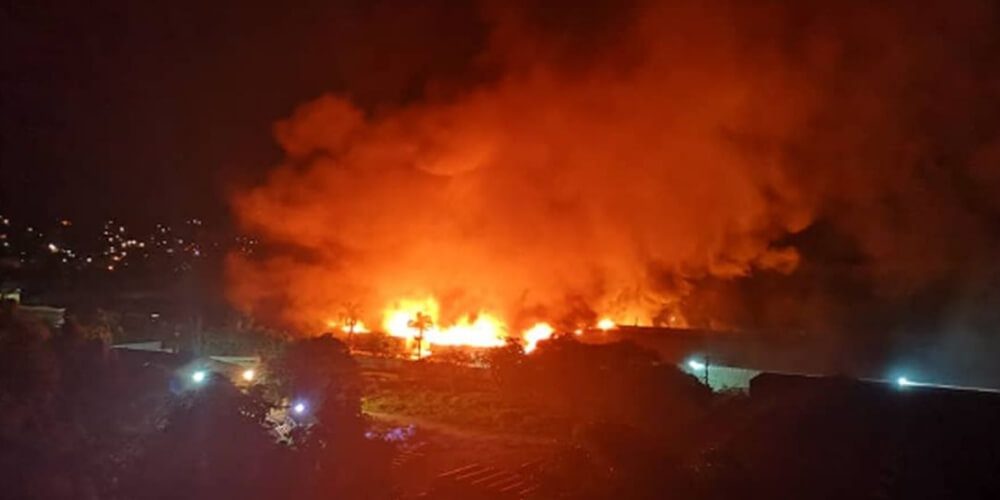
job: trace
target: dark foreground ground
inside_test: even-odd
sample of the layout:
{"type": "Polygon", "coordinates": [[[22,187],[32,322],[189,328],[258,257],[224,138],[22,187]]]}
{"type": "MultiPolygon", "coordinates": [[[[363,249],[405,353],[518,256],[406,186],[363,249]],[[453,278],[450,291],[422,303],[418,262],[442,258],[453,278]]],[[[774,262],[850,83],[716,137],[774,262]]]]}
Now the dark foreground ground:
{"type": "Polygon", "coordinates": [[[74,327],[51,331],[8,308],[0,320],[0,497],[13,498],[379,499],[392,498],[474,499],[479,498],[683,498],[687,499],[1000,498],[1000,398],[997,394],[922,387],[905,387],[835,378],[815,378],[762,374],[752,381],[749,393],[713,393],[696,379],[633,344],[584,345],[572,338],[552,339],[527,356],[515,346],[490,352],[477,359],[430,359],[417,362],[351,355],[345,344],[331,337],[289,340],[261,363],[259,377],[251,383],[207,360],[169,353],[119,352],[74,327]],[[200,383],[192,381],[193,370],[211,370],[200,383]]]}
{"type": "Polygon", "coordinates": [[[1000,398],[997,394],[897,386],[835,378],[818,378],[763,374],[754,380],[749,394],[716,395],[696,422],[690,422],[682,432],[668,432],[650,437],[630,426],[588,422],[572,414],[543,413],[527,404],[514,406],[479,370],[452,368],[444,375],[432,376],[404,364],[365,362],[368,387],[363,408],[379,427],[408,429],[413,435],[401,441],[403,451],[392,467],[399,494],[404,497],[460,498],[832,498],[1000,498],[1000,398]],[[662,445],[664,435],[673,442],[662,445]]]}

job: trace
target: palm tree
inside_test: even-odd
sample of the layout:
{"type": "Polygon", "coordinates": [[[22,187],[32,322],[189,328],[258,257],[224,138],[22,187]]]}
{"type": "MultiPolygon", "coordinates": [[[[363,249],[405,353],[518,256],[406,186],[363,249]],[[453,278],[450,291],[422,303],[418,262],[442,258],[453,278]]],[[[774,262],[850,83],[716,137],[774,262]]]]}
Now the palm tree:
{"type": "Polygon", "coordinates": [[[348,344],[349,348],[353,349],[353,337],[357,325],[359,321],[360,311],[360,304],[353,302],[344,302],[342,316],[345,324],[348,328],[348,344]]]}
{"type": "Polygon", "coordinates": [[[417,342],[417,357],[419,360],[422,356],[422,345],[424,337],[424,332],[428,329],[433,326],[433,321],[430,316],[419,311],[414,318],[407,323],[409,327],[417,329],[418,333],[416,338],[417,342]]]}

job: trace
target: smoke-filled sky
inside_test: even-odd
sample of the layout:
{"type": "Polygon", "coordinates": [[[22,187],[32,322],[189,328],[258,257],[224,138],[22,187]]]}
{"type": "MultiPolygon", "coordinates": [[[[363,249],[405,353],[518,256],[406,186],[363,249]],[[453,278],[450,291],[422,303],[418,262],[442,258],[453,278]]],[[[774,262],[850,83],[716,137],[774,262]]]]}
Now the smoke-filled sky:
{"type": "MultiPolygon", "coordinates": [[[[856,278],[874,296],[907,297],[954,280],[988,289],[996,268],[998,197],[998,16],[989,3],[942,4],[917,11],[860,2],[808,8],[796,2],[733,2],[708,6],[698,2],[635,2],[624,8],[609,2],[582,13],[487,2],[480,9],[487,40],[467,70],[477,77],[430,79],[419,97],[397,105],[371,110],[348,93],[332,91],[298,106],[274,131],[286,156],[265,182],[234,197],[240,222],[283,250],[268,262],[237,263],[237,295],[252,301],[283,296],[294,318],[312,317],[350,297],[376,305],[400,296],[448,296],[459,315],[485,307],[515,318],[521,314],[566,315],[576,308],[619,315],[621,320],[669,320],[682,301],[696,302],[699,282],[725,283],[742,276],[796,274],[806,251],[856,278]],[[822,237],[825,244],[798,248],[822,237]]],[[[723,312],[707,312],[708,319],[725,324],[723,312]]]]}
{"type": "Polygon", "coordinates": [[[241,228],[258,234],[271,249],[256,261],[231,261],[232,298],[246,308],[301,325],[349,300],[373,310],[400,296],[435,295],[444,314],[461,315],[488,308],[515,324],[541,316],[563,318],[609,313],[630,320],[740,328],[763,327],[797,328],[884,339],[914,331],[951,332],[995,338],[1000,270],[1000,11],[992,1],[893,2],[591,1],[539,7],[536,2],[392,2],[233,3],[148,5],[118,2],[81,7],[22,5],[5,7],[3,194],[6,205],[77,210],[135,209],[141,215],[229,206],[241,228]]]}

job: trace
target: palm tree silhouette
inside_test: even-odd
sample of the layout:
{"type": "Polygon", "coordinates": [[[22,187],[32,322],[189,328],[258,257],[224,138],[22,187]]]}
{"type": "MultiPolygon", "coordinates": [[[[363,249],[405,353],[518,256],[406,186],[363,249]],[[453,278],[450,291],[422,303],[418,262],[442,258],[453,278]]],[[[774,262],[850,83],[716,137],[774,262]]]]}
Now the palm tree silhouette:
{"type": "Polygon", "coordinates": [[[342,316],[345,324],[348,328],[348,344],[349,348],[353,349],[353,338],[356,327],[359,321],[360,311],[360,304],[353,302],[345,302],[343,306],[343,311],[342,316]]]}
{"type": "Polygon", "coordinates": [[[417,342],[417,357],[419,360],[422,356],[422,345],[424,337],[424,332],[428,329],[433,326],[433,321],[430,316],[421,312],[417,312],[416,316],[407,323],[409,327],[417,329],[418,334],[416,338],[417,342]]]}

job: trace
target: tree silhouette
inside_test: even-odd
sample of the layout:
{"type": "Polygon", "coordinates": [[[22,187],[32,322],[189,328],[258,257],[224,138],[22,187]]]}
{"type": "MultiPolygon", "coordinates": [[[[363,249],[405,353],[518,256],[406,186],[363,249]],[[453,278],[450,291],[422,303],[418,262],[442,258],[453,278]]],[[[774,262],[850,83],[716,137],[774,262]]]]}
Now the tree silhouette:
{"type": "Polygon", "coordinates": [[[422,347],[425,331],[433,326],[433,321],[430,316],[422,312],[418,312],[414,318],[407,323],[409,327],[417,329],[418,334],[416,338],[417,342],[417,357],[419,360],[422,356],[422,347]]]}
{"type": "Polygon", "coordinates": [[[355,302],[348,302],[344,303],[342,315],[344,323],[348,328],[348,347],[353,350],[354,346],[353,337],[358,323],[361,310],[359,304],[355,302]]]}

